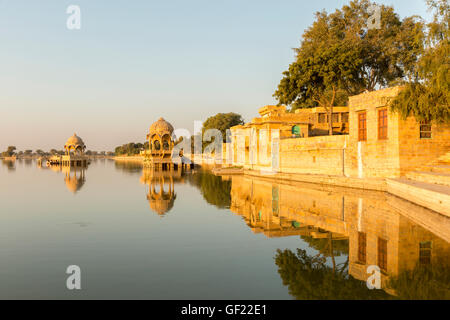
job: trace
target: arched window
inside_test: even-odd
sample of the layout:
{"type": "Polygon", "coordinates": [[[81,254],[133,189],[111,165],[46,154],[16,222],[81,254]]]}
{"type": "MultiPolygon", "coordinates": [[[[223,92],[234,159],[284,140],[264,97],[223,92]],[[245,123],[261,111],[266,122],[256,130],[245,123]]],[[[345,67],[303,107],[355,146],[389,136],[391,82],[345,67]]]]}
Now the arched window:
{"type": "Polygon", "coordinates": [[[155,140],[154,143],[155,150],[159,151],[161,148],[161,146],[159,140],[155,140]]]}

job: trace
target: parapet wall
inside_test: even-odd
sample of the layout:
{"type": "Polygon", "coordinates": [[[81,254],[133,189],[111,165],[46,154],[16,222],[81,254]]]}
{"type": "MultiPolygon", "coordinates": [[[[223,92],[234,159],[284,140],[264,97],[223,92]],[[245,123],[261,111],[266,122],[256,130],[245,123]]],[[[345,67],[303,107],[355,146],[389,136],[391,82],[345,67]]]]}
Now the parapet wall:
{"type": "Polygon", "coordinates": [[[280,173],[286,173],[318,174],[327,175],[344,175],[345,148],[348,143],[348,135],[337,135],[335,136],[324,136],[305,138],[300,138],[284,139],[280,141],[280,173]]]}

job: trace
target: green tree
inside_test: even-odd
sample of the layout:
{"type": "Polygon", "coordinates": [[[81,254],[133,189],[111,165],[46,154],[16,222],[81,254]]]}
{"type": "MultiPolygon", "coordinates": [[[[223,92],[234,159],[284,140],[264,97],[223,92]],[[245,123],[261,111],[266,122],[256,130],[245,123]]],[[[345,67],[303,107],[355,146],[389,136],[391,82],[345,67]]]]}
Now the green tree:
{"type": "Polygon", "coordinates": [[[115,148],[115,154],[118,155],[126,155],[131,156],[139,154],[141,150],[148,149],[148,142],[143,143],[145,144],[139,143],[130,142],[130,143],[119,146],[115,148]]]}
{"type": "Polygon", "coordinates": [[[429,6],[434,12],[434,20],[427,25],[427,29],[426,46],[423,54],[417,62],[413,64],[413,68],[415,76],[406,83],[405,87],[393,101],[391,105],[391,110],[399,112],[404,118],[413,115],[420,121],[450,122],[450,34],[449,30],[450,14],[450,3],[446,0],[427,0],[429,6]]]}
{"type": "Polygon", "coordinates": [[[324,11],[316,13],[316,19],[311,27],[306,30],[303,35],[301,45],[296,51],[296,59],[283,74],[282,78],[274,95],[281,104],[291,105],[291,111],[299,108],[320,106],[325,108],[328,114],[329,124],[329,133],[332,134],[332,107],[344,103],[350,95],[358,94],[366,90],[372,91],[379,87],[383,87],[405,76],[420,51],[420,40],[422,24],[411,17],[401,20],[392,7],[380,6],[381,14],[381,29],[367,29],[367,22],[372,13],[369,9],[371,3],[367,0],[355,0],[341,9],[329,14],[324,11]],[[412,44],[418,44],[416,49],[412,44]]]}
{"type": "Polygon", "coordinates": [[[7,150],[2,153],[3,156],[6,157],[10,157],[14,156],[16,148],[15,146],[8,146],[7,150]]]}
{"type": "Polygon", "coordinates": [[[241,115],[232,112],[230,113],[219,113],[215,115],[208,118],[204,123],[202,129],[202,134],[209,129],[218,129],[221,133],[223,138],[223,142],[226,142],[226,130],[234,126],[244,124],[244,122],[241,115]]]}

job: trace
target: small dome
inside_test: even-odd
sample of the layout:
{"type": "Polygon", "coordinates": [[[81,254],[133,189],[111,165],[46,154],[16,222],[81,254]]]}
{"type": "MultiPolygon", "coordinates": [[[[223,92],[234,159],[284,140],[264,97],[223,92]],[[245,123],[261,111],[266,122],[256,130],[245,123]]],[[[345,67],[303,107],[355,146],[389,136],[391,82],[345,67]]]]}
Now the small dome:
{"type": "Polygon", "coordinates": [[[149,135],[152,136],[155,134],[162,136],[166,134],[172,135],[171,134],[173,133],[174,129],[172,125],[168,122],[162,118],[159,119],[159,120],[154,123],[150,126],[150,130],[149,135]]]}
{"type": "Polygon", "coordinates": [[[74,133],[74,135],[68,139],[64,147],[66,149],[71,148],[76,149],[80,147],[85,149],[85,145],[82,139],[74,133]]]}

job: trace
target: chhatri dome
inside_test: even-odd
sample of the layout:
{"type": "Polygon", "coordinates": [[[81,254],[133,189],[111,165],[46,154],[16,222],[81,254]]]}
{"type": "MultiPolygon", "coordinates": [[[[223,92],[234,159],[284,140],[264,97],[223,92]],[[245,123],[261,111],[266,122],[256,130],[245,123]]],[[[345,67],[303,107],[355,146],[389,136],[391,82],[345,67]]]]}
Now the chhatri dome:
{"type": "Polygon", "coordinates": [[[150,139],[154,134],[158,134],[161,137],[165,135],[165,134],[169,134],[171,136],[174,130],[173,126],[168,122],[161,117],[158,121],[154,122],[150,127],[149,135],[150,139]]]}
{"type": "Polygon", "coordinates": [[[86,147],[82,139],[74,133],[74,135],[68,139],[64,147],[67,151],[76,150],[82,151],[83,152],[86,148],[86,147]]]}

